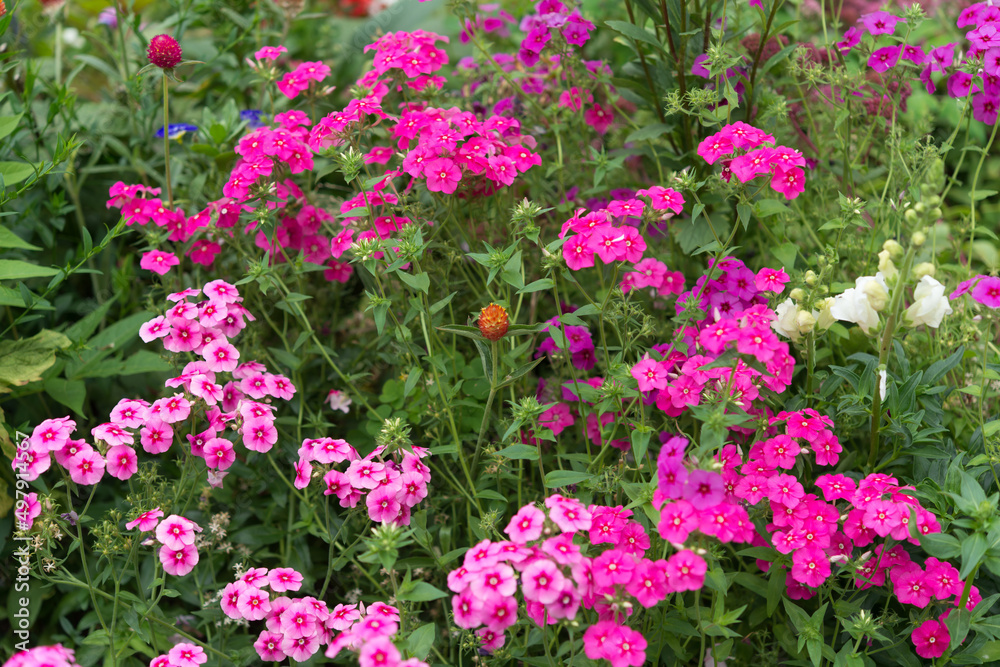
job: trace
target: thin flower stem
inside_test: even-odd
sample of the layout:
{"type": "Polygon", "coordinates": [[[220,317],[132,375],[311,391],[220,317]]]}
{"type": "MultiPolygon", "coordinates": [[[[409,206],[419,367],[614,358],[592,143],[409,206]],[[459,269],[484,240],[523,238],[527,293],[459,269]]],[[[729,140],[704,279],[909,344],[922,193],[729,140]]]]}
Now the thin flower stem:
{"type": "MultiPolygon", "coordinates": [[[[899,314],[898,312],[917,246],[911,245],[904,259],[903,265],[893,289],[888,316],[879,347],[879,354],[878,369],[883,370],[886,366],[892,339],[897,323],[899,314]]],[[[872,470],[875,466],[879,447],[879,433],[881,421],[881,394],[877,385],[873,397],[871,421],[870,451],[868,461],[868,468],[872,470]]]]}
{"type": "Polygon", "coordinates": [[[169,207],[173,209],[173,202],[170,172],[170,158],[169,145],[170,141],[169,134],[169,81],[167,76],[164,72],[162,75],[163,89],[163,117],[164,149],[165,163],[164,168],[165,182],[167,193],[169,207]]]}
{"type": "Polygon", "coordinates": [[[987,157],[995,139],[1000,123],[995,120],[990,137],[985,148],[982,151],[980,159],[974,174],[970,192],[970,228],[969,247],[967,255],[967,268],[971,273],[971,266],[976,227],[976,191],[981,171],[987,157]]]}

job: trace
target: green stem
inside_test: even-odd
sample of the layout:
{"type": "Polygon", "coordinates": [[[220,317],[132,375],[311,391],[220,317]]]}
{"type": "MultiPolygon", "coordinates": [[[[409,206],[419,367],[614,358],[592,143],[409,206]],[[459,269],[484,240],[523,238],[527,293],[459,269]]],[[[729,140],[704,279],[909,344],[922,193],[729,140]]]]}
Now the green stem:
{"type": "Polygon", "coordinates": [[[973,177],[970,193],[970,230],[969,247],[967,255],[967,267],[971,272],[971,265],[976,227],[976,190],[981,170],[988,155],[997,133],[1000,123],[995,121],[993,127],[989,140],[986,146],[982,151],[980,159],[973,177]]]}
{"type": "MultiPolygon", "coordinates": [[[[903,265],[893,289],[889,310],[889,314],[880,342],[878,371],[885,370],[894,331],[896,327],[899,314],[898,312],[916,249],[916,246],[911,245],[904,259],[903,265]]],[[[877,385],[876,387],[873,400],[871,423],[871,430],[870,449],[867,468],[872,469],[875,465],[878,454],[879,442],[879,433],[881,418],[881,395],[877,385]]]]}
{"type": "Polygon", "coordinates": [[[163,122],[165,163],[164,168],[165,181],[168,199],[168,206],[173,209],[173,202],[170,172],[170,158],[169,145],[170,141],[169,134],[169,92],[168,94],[169,82],[165,73],[162,75],[163,87],[163,122]]]}

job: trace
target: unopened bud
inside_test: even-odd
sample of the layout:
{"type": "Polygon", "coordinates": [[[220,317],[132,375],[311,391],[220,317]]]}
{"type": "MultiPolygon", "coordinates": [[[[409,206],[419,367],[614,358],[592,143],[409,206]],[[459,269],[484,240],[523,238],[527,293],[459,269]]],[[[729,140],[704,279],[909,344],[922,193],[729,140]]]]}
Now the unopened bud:
{"type": "Polygon", "coordinates": [[[925,276],[935,277],[934,276],[936,272],[936,267],[931,262],[923,262],[915,266],[913,270],[914,277],[918,281],[925,276]]]}

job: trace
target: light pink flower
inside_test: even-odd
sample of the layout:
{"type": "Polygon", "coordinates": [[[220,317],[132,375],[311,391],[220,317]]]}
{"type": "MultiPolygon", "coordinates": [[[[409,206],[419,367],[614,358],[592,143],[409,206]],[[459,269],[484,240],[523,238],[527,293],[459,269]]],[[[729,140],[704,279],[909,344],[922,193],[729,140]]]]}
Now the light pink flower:
{"type": "Polygon", "coordinates": [[[191,572],[199,560],[199,555],[193,544],[187,544],[177,549],[173,549],[166,545],[162,546],[159,552],[160,561],[166,573],[175,576],[183,576],[191,572]]]}
{"type": "Polygon", "coordinates": [[[179,264],[179,260],[175,254],[157,250],[152,250],[143,254],[140,261],[140,268],[151,271],[159,275],[165,275],[170,269],[170,268],[179,264]]]}

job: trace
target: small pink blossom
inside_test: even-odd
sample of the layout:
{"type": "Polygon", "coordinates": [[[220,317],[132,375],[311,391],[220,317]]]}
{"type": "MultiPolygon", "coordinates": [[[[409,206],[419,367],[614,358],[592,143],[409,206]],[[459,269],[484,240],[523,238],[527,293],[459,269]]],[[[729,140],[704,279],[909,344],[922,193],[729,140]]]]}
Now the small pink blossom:
{"type": "Polygon", "coordinates": [[[159,275],[165,275],[173,266],[177,266],[180,262],[175,254],[158,250],[152,250],[143,254],[140,261],[140,267],[153,272],[159,275]]]}

